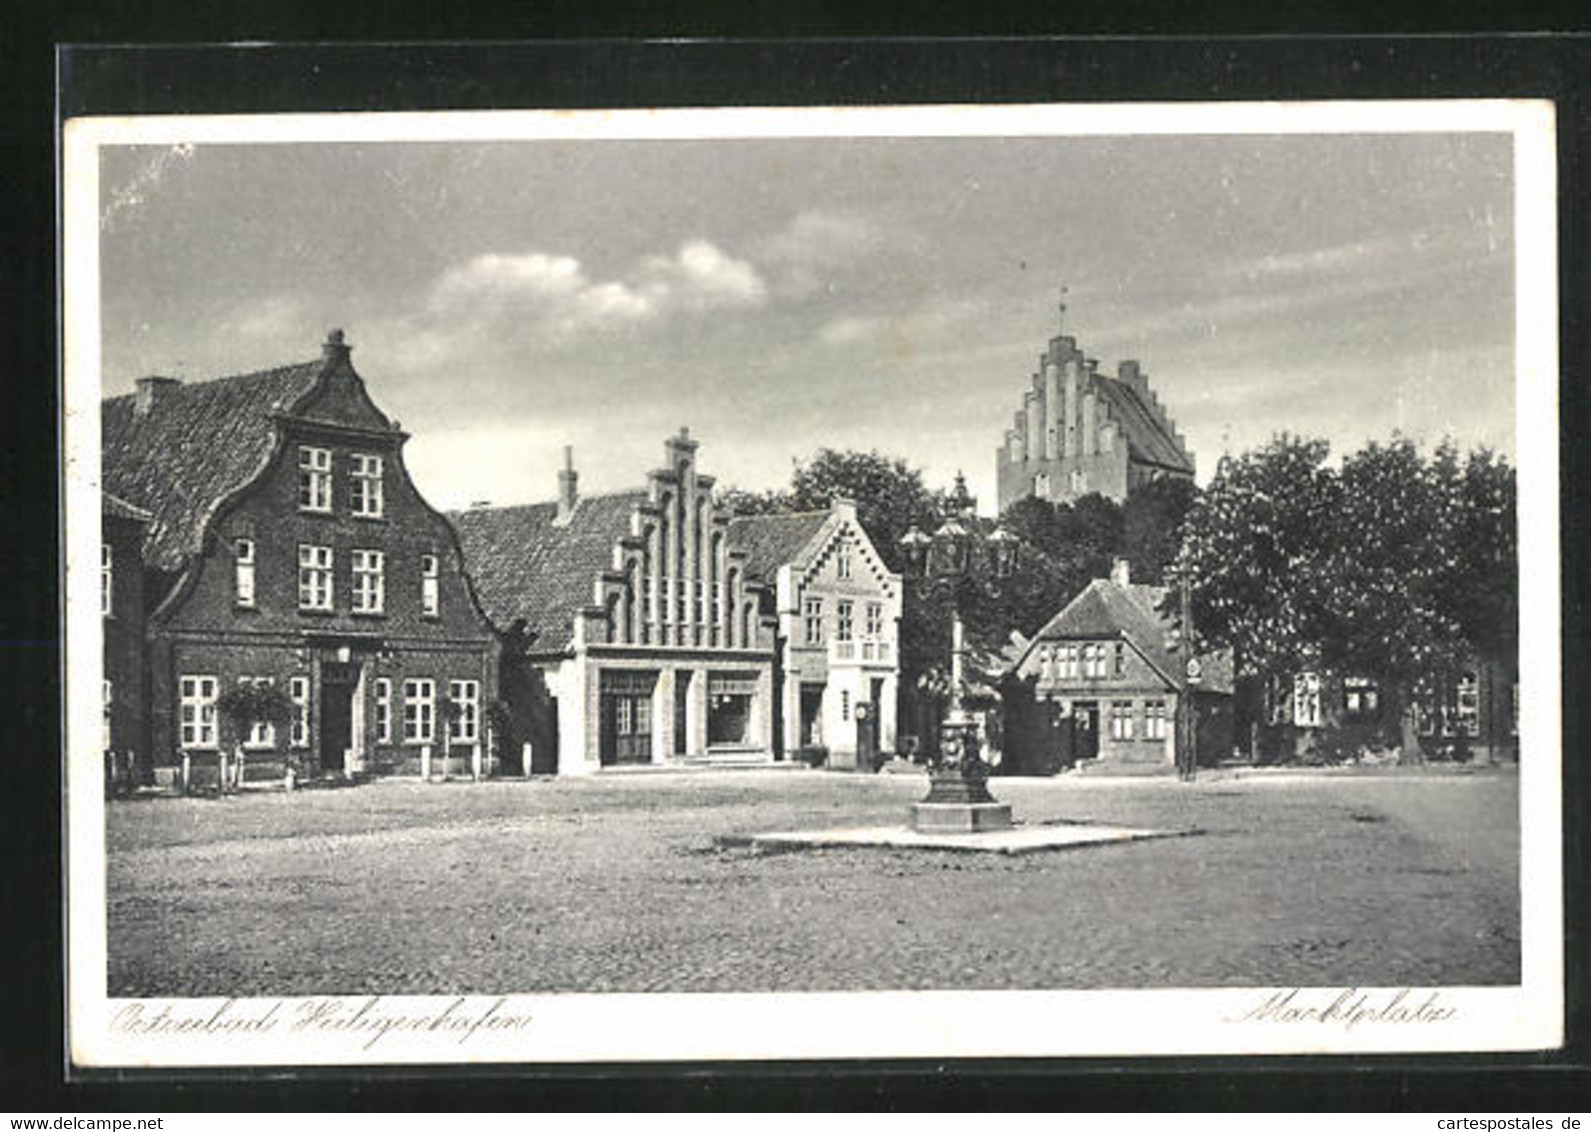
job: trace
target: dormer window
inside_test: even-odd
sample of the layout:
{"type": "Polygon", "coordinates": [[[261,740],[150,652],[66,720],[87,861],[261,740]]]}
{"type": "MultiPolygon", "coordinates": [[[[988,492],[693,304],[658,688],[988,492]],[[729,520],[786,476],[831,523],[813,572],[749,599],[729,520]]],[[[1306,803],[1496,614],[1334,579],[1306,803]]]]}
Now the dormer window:
{"type": "Polygon", "coordinates": [[[332,462],[330,450],[302,445],[299,449],[299,510],[327,514],[332,510],[331,493],[332,462]]]}
{"type": "Polygon", "coordinates": [[[384,509],[383,474],[383,460],[381,456],[355,453],[351,458],[352,464],[350,487],[350,509],[353,516],[367,518],[382,518],[384,509]]]}

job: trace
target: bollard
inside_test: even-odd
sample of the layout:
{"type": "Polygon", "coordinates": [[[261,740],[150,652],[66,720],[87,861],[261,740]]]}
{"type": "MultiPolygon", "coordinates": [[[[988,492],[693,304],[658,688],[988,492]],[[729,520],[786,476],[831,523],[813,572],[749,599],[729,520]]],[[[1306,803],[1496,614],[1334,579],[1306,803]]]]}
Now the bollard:
{"type": "Polygon", "coordinates": [[[422,781],[429,783],[431,780],[431,747],[428,743],[421,746],[420,758],[421,756],[421,775],[422,781]]]}
{"type": "Polygon", "coordinates": [[[526,741],[522,743],[522,776],[528,779],[532,776],[533,758],[533,749],[531,741],[526,741]]]}
{"type": "Polygon", "coordinates": [[[481,745],[477,742],[472,749],[472,777],[474,781],[479,782],[482,776],[482,756],[481,745]]]}
{"type": "Polygon", "coordinates": [[[185,797],[190,793],[191,785],[191,755],[187,750],[182,753],[181,772],[181,792],[185,797]]]}

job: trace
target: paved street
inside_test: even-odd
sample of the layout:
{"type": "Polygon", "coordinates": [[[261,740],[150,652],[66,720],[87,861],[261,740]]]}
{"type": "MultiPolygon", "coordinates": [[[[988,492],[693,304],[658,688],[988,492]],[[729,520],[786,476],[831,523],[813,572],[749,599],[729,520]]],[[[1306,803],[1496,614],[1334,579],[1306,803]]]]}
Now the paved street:
{"type": "Polygon", "coordinates": [[[849,776],[807,771],[624,774],[591,779],[428,786],[392,781],[351,789],[210,799],[140,800],[109,805],[108,860],[111,995],[948,988],[1096,988],[1268,984],[1309,985],[1498,984],[1518,981],[1517,781],[1510,773],[1206,777],[1192,787],[1164,779],[996,780],[995,791],[1027,823],[1064,820],[1199,830],[1201,835],[1021,856],[855,849],[766,853],[717,845],[717,836],[900,820],[925,783],[915,775],[849,776]]]}

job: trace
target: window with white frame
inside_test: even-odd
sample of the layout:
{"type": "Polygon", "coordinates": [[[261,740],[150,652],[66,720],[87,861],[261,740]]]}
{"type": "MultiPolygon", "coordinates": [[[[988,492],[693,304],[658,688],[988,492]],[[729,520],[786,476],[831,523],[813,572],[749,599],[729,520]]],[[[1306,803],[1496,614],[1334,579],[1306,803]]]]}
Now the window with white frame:
{"type": "Polygon", "coordinates": [[[1293,684],[1293,722],[1296,727],[1317,727],[1323,724],[1322,707],[1320,691],[1320,677],[1318,673],[1307,672],[1296,674],[1293,684]]]}
{"type": "Polygon", "coordinates": [[[712,588],[712,597],[711,620],[715,630],[721,621],[722,617],[723,585],[720,581],[714,581],[712,588]]]}
{"type": "Polygon", "coordinates": [[[1123,641],[1117,640],[1113,645],[1113,671],[1115,676],[1119,678],[1125,674],[1126,666],[1126,647],[1123,641]]]}
{"type": "Polygon", "coordinates": [[[866,608],[866,635],[873,638],[880,638],[883,634],[883,607],[881,602],[868,602],[866,608]]]}
{"type": "Polygon", "coordinates": [[[256,561],[256,544],[252,538],[237,538],[234,543],[234,599],[237,606],[245,608],[254,608],[256,604],[255,577],[256,561]]]}
{"type": "Polygon", "coordinates": [[[183,749],[214,749],[217,745],[216,702],[218,695],[218,681],[216,677],[205,675],[179,676],[179,709],[180,743],[183,749]]]}
{"type": "Polygon", "coordinates": [[[849,600],[839,600],[837,604],[836,641],[847,642],[853,640],[853,623],[854,603],[849,600]]]}
{"type": "Polygon", "coordinates": [[[1479,736],[1479,681],[1477,672],[1465,671],[1459,678],[1456,684],[1453,710],[1450,720],[1453,734],[1474,737],[1479,736]]]}
{"type": "Polygon", "coordinates": [[[1112,701],[1110,715],[1110,734],[1112,739],[1121,740],[1131,739],[1133,735],[1133,706],[1131,701],[1112,701]]]}
{"type": "Polygon", "coordinates": [[[428,744],[434,742],[435,730],[435,682],[429,679],[404,680],[403,689],[404,700],[403,713],[404,743],[409,744],[428,744]]]}
{"type": "Polygon", "coordinates": [[[814,646],[824,644],[823,621],[823,600],[818,597],[808,597],[803,600],[803,611],[805,635],[805,644],[814,646]]]}
{"type": "Polygon", "coordinates": [[[421,556],[421,608],[424,616],[434,617],[439,615],[439,559],[434,553],[421,556]]]}
{"type": "Polygon", "coordinates": [[[478,680],[454,680],[449,683],[449,697],[460,709],[450,723],[450,736],[452,741],[458,743],[474,743],[478,741],[480,696],[478,680]]]}
{"type": "Polygon", "coordinates": [[[332,455],[329,449],[301,446],[299,450],[298,466],[299,472],[299,510],[323,513],[332,511],[332,455]]]}
{"type": "Polygon", "coordinates": [[[842,580],[850,579],[852,575],[852,559],[851,548],[848,542],[841,542],[836,549],[836,577],[842,580]]]}
{"type": "Polygon", "coordinates": [[[1165,701],[1147,701],[1145,707],[1145,724],[1144,735],[1146,739],[1155,740],[1165,739],[1167,715],[1165,701]]]}
{"type": "Polygon", "coordinates": [[[702,580],[698,579],[695,584],[694,614],[696,623],[700,623],[704,620],[705,604],[705,589],[706,583],[702,580]]]}
{"type": "Polygon", "coordinates": [[[383,460],[381,456],[355,453],[351,457],[350,486],[350,510],[355,517],[378,518],[383,515],[384,507],[383,474],[383,460]]]}
{"type": "Polygon", "coordinates": [[[678,578],[676,582],[676,622],[683,625],[689,623],[689,581],[684,578],[678,578]]]}
{"type": "Polygon", "coordinates": [[[295,748],[308,747],[310,710],[310,680],[308,676],[299,675],[289,678],[289,698],[293,706],[293,712],[290,731],[290,745],[295,748]]]}
{"type": "Polygon", "coordinates": [[[113,684],[111,680],[102,680],[102,750],[107,751],[112,749],[113,684]]]}
{"type": "Polygon", "coordinates": [[[1378,687],[1374,681],[1363,677],[1350,676],[1343,679],[1343,706],[1346,713],[1352,715],[1364,715],[1376,713],[1379,702],[1378,687]]]}
{"type": "Polygon", "coordinates": [[[384,612],[384,552],[377,550],[354,549],[352,553],[353,613],[378,614],[384,612]]]}
{"type": "Polygon", "coordinates": [[[307,610],[331,610],[333,606],[333,552],[331,547],[300,544],[298,548],[299,572],[298,576],[299,608],[307,610]]]}
{"type": "Polygon", "coordinates": [[[1083,657],[1085,669],[1085,676],[1096,679],[1105,677],[1106,667],[1105,647],[1103,643],[1093,642],[1083,646],[1083,657]]]}
{"type": "Polygon", "coordinates": [[[1062,679],[1077,679],[1079,672],[1079,656],[1078,647],[1074,644],[1062,645],[1060,650],[1061,670],[1062,679]]]}
{"type": "Polygon", "coordinates": [[[392,733],[392,681],[387,678],[378,678],[375,682],[375,742],[381,745],[390,744],[392,733]]]}
{"type": "MultiPolygon", "coordinates": [[[[269,748],[275,746],[276,736],[274,724],[267,722],[253,722],[248,734],[243,741],[243,745],[248,748],[269,748]]],[[[274,685],[274,678],[267,676],[262,677],[240,676],[238,682],[240,686],[270,687],[274,685]]]]}
{"type": "Polygon", "coordinates": [[[101,551],[100,593],[102,615],[106,617],[114,617],[114,557],[112,545],[102,542],[101,551]]]}

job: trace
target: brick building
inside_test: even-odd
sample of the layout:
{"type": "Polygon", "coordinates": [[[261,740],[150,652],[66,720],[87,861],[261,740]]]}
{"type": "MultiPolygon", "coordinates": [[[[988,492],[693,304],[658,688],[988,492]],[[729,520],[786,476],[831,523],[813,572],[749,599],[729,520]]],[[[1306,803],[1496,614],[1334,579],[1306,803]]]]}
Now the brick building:
{"type": "Polygon", "coordinates": [[[1006,689],[1006,754],[1008,771],[1048,772],[1077,764],[1121,771],[1169,771],[1175,768],[1179,699],[1192,695],[1199,714],[1199,751],[1206,761],[1231,750],[1233,673],[1229,651],[1201,656],[1200,682],[1190,687],[1185,663],[1175,643],[1173,621],[1161,612],[1166,588],[1131,583],[1126,561],[1118,559],[1109,579],[1097,579],[1037,632],[1016,660],[1006,689]]]}
{"type": "Polygon", "coordinates": [[[1098,371],[1096,359],[1085,356],[1072,336],[1058,335],[1050,339],[996,455],[999,510],[1031,495],[1055,502],[1070,502],[1094,492],[1121,503],[1137,485],[1166,476],[1194,478],[1194,457],[1157,398],[1137,360],[1122,361],[1115,375],[1098,371]]]}
{"type": "Polygon", "coordinates": [[[100,603],[103,636],[102,749],[117,756],[122,774],[130,767],[135,775],[150,767],[146,704],[145,623],[145,582],[141,550],[152,515],[107,491],[101,494],[100,603]]]}
{"type": "Polygon", "coordinates": [[[401,454],[408,436],[373,404],[339,331],[332,331],[318,360],[199,384],[154,376],[139,380],[136,393],[108,399],[102,405],[104,489],[149,515],[142,553],[148,612],[146,620],[148,743],[156,768],[171,768],[186,755],[201,768],[240,738],[257,773],[274,776],[291,759],[303,774],[414,773],[449,747],[455,760],[469,760],[488,742],[483,697],[496,683],[496,642],[465,575],[456,534],[443,516],[424,502],[407,475],[401,454]],[[294,715],[287,727],[261,726],[234,737],[215,707],[224,689],[246,681],[275,684],[289,695],[294,715]],[[460,705],[449,722],[448,702],[460,705]]]}
{"type": "Polygon", "coordinates": [[[513,711],[516,744],[529,743],[534,772],[587,774],[607,766],[681,761],[760,762],[773,760],[773,626],[760,613],[760,588],[747,575],[746,556],[731,540],[729,516],[712,500],[712,477],[697,470],[697,442],[685,430],[665,442],[664,465],[648,474],[643,488],[582,497],[568,449],[555,501],[516,507],[479,507],[454,515],[472,577],[505,644],[502,695],[513,711]]]}
{"type": "Polygon", "coordinates": [[[840,497],[825,511],[737,518],[730,526],[730,544],[745,549],[748,576],[766,583],[765,609],[777,618],[779,725],[775,738],[779,751],[826,750],[828,766],[849,769],[881,753],[895,750],[899,659],[898,636],[903,580],[889,570],[857,520],[855,502],[840,497]]]}

